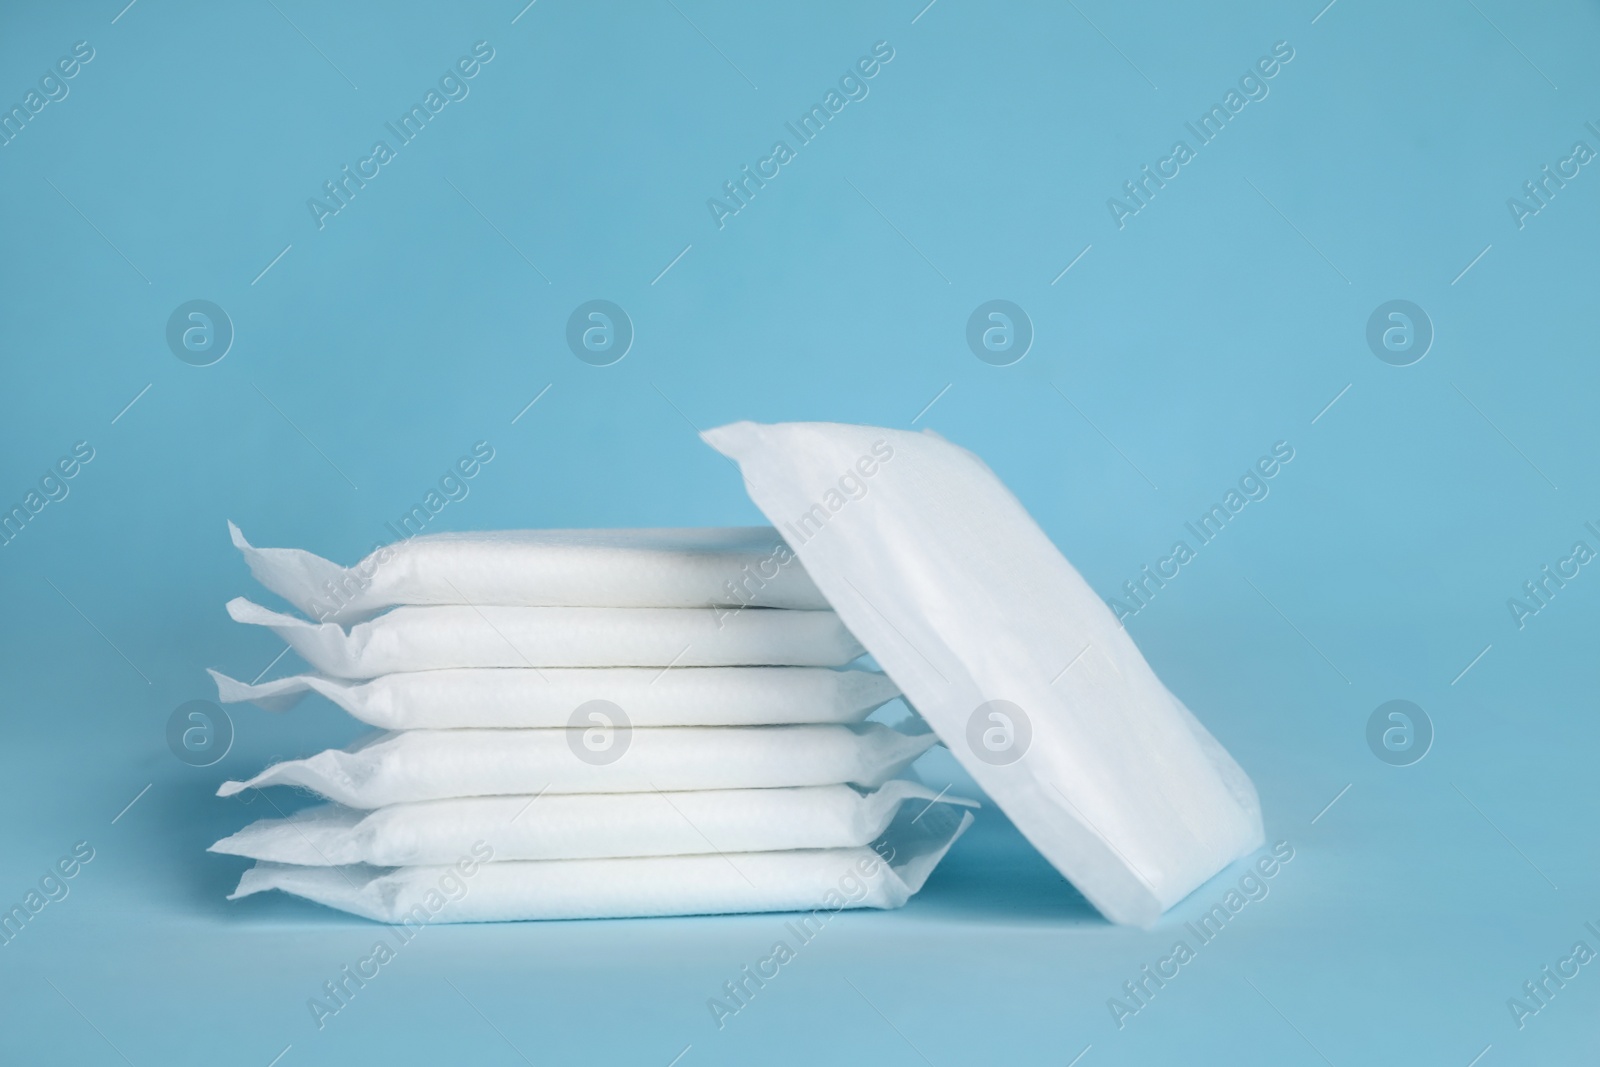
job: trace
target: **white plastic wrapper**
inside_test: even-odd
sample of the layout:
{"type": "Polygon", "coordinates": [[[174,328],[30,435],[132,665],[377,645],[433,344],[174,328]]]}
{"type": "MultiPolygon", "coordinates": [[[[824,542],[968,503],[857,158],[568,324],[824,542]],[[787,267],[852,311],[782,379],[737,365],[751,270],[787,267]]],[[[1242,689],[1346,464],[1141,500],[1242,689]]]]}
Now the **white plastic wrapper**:
{"type": "Polygon", "coordinates": [[[740,465],[750,497],[794,547],[818,587],[987,793],[1033,843],[1109,920],[1145,926],[1231,862],[1260,846],[1264,838],[1258,795],[1246,774],[1187,708],[1165,688],[1113,614],[982,461],[934,434],[825,423],[760,425],[743,421],[707,432],[705,440],[740,465]]]}
{"type": "MultiPolygon", "coordinates": [[[[324,804],[285,818],[263,819],[213,845],[210,851],[270,862],[317,866],[364,864],[379,866],[446,865],[469,853],[476,842],[488,843],[496,860],[577,859],[851,847],[870,844],[882,834],[901,805],[911,800],[924,810],[940,796],[919,783],[897,778],[866,795],[847,785],[645,793],[611,793],[463,798],[391,805],[371,812],[324,804]]],[[[974,804],[946,796],[940,802],[974,804]]]]}
{"type": "Polygon", "coordinates": [[[811,937],[830,914],[851,908],[898,908],[921,889],[933,869],[971,821],[971,813],[911,822],[903,816],[871,847],[623,858],[497,862],[493,849],[483,841],[450,866],[378,867],[309,867],[263,863],[245,872],[231,900],[275,889],[399,928],[402,940],[429,923],[638,917],[783,911],[810,912],[793,923],[811,937]]]}
{"type": "Polygon", "coordinates": [[[455,606],[399,607],[346,630],[336,623],[315,623],[270,610],[239,597],[226,605],[234,621],[269,627],[322,674],[359,680],[397,672],[454,668],[641,667],[753,666],[758,665],[843,666],[864,651],[833,611],[753,608],[720,615],[712,609],[658,608],[455,606]]]}
{"type": "Polygon", "coordinates": [[[354,567],[343,567],[301,549],[254,548],[230,521],[230,535],[259,582],[317,621],[350,621],[392,606],[414,605],[666,607],[751,606],[823,610],[829,607],[777,532],[769,527],[683,529],[539,530],[428,534],[381,546],[354,567]]]}
{"type": "Polygon", "coordinates": [[[608,701],[622,708],[634,726],[732,726],[807,723],[857,723],[900,692],[882,672],[800,667],[707,667],[664,670],[651,668],[450,669],[389,674],[362,683],[315,675],[299,675],[251,685],[211,671],[221,702],[251,701],[273,712],[288,709],[307,691],[323,695],[359,720],[382,729],[513,728],[566,727],[574,710],[593,700],[608,701]]]}
{"type": "Polygon", "coordinates": [[[217,793],[228,797],[249,788],[271,785],[300,785],[347,807],[369,809],[405,802],[474,796],[765,788],[848,783],[872,789],[894,777],[938,741],[932,733],[910,736],[873,722],[859,726],[825,725],[629,728],[609,724],[585,729],[481,730],[412,730],[381,734],[349,750],[326,750],[310,758],[279,763],[246,782],[226,782],[217,793]]]}

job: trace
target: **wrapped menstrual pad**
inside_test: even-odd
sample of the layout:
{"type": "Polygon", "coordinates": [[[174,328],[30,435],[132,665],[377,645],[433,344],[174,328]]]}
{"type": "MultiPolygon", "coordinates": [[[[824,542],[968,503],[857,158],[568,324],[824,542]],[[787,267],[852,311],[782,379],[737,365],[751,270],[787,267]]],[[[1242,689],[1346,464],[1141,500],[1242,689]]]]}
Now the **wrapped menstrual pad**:
{"type": "Polygon", "coordinates": [[[786,539],[839,615],[978,782],[1028,838],[1109,920],[1145,926],[1234,860],[1263,844],[1258,795],[1243,770],[1157,677],[1112,613],[982,460],[934,434],[827,423],[756,424],[743,421],[706,432],[705,441],[740,464],[748,493],[786,539]]]}

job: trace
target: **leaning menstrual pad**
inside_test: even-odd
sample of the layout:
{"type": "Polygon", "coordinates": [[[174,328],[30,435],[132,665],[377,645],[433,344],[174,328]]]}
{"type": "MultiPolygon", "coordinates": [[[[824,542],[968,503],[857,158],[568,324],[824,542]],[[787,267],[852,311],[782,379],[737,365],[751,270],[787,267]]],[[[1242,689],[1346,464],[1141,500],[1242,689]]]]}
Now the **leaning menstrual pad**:
{"type": "Polygon", "coordinates": [[[1146,925],[1232,861],[1263,843],[1259,801],[1250,779],[1184,705],[1165,688],[1110,611],[981,459],[933,434],[826,423],[755,424],[743,421],[706,432],[705,441],[740,464],[748,493],[790,544],[834,609],[980,784],[1046,858],[1111,921],[1146,925]]]}

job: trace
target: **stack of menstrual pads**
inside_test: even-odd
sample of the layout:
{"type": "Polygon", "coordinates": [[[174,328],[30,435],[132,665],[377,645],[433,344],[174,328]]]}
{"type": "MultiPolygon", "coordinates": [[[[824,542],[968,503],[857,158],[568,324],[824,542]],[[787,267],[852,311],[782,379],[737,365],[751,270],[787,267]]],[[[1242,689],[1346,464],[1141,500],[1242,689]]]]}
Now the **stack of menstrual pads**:
{"type": "Polygon", "coordinates": [[[382,731],[356,745],[274,765],[247,782],[226,782],[220,795],[285,784],[310,789],[331,803],[249,825],[211,850],[255,859],[233,898],[275,888],[387,923],[589,918],[901,906],[916,891],[972,817],[955,801],[899,775],[937,740],[919,721],[905,733],[866,718],[899,693],[887,675],[848,667],[863,651],[773,528],[675,530],[517,531],[431,535],[384,546],[348,569],[301,550],[255,548],[229,526],[254,576],[305,617],[235,599],[227,607],[235,621],[271,628],[316,671],[251,685],[212,671],[222,700],[283,710],[311,691],[382,731]]]}

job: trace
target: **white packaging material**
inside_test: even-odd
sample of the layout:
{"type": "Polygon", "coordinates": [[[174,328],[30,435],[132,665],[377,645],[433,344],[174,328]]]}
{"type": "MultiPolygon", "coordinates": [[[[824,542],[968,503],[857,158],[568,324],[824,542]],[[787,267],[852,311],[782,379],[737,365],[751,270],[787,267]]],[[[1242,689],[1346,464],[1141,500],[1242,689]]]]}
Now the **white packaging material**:
{"type": "Polygon", "coordinates": [[[258,581],[317,621],[347,621],[398,605],[506,605],[644,607],[757,606],[824,610],[828,605],[782,540],[771,527],[681,529],[539,530],[428,534],[381,546],[355,566],[344,568],[304,550],[253,547],[230,521],[230,535],[258,581]]]}
{"type": "Polygon", "coordinates": [[[371,678],[395,672],[467,667],[483,668],[731,666],[760,665],[842,666],[859,656],[863,649],[832,611],[753,608],[719,615],[714,609],[654,608],[458,606],[400,607],[346,630],[336,623],[315,623],[269,610],[240,597],[226,605],[234,621],[269,627],[320,672],[342,678],[371,678]]]}
{"type": "MultiPolygon", "coordinates": [[[[365,864],[377,866],[447,865],[468,854],[475,842],[487,842],[497,860],[553,860],[854,847],[877,840],[902,804],[915,799],[923,809],[941,796],[919,783],[897,778],[866,795],[847,785],[645,793],[611,793],[459,798],[390,805],[371,812],[324,804],[286,818],[262,819],[211,846],[210,851],[270,862],[317,866],[365,864]]],[[[945,796],[941,801],[971,806],[975,803],[945,796]]]]}
{"type": "Polygon", "coordinates": [[[802,667],[700,667],[665,670],[651,668],[450,669],[389,674],[364,682],[349,682],[316,675],[299,675],[251,685],[211,671],[222,702],[252,701],[269,710],[286,710],[309,690],[325,696],[359,720],[384,729],[509,728],[566,727],[574,711],[587,702],[603,699],[620,707],[634,726],[733,726],[803,723],[856,723],[900,693],[886,675],[873,671],[802,667]]]}
{"type": "Polygon", "coordinates": [[[919,889],[953,842],[971,822],[970,812],[958,818],[924,819],[914,824],[900,818],[873,847],[600,859],[488,862],[499,857],[483,842],[449,866],[416,866],[387,870],[371,867],[308,867],[263,863],[245,872],[231,900],[274,888],[396,927],[399,938],[429,923],[636,917],[778,911],[812,912],[795,921],[809,939],[833,913],[849,908],[899,908],[919,889]]]}
{"type": "Polygon", "coordinates": [[[880,724],[629,728],[603,722],[587,729],[481,730],[412,730],[380,734],[348,750],[329,749],[309,758],[276,764],[247,782],[224,782],[217,795],[231,796],[247,788],[274,785],[301,785],[345,806],[367,809],[405,802],[471,796],[760,788],[848,783],[870,788],[888,781],[938,741],[933,734],[905,735],[880,724]]]}
{"type": "Polygon", "coordinates": [[[1246,774],[1179,700],[1164,687],[1112,613],[981,460],[934,434],[824,423],[763,425],[741,422],[707,432],[706,442],[739,463],[751,498],[787,539],[836,610],[985,790],[1031,841],[1109,920],[1145,926],[1228,864],[1264,841],[1258,795],[1246,774]]]}

